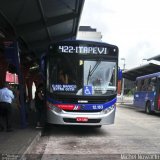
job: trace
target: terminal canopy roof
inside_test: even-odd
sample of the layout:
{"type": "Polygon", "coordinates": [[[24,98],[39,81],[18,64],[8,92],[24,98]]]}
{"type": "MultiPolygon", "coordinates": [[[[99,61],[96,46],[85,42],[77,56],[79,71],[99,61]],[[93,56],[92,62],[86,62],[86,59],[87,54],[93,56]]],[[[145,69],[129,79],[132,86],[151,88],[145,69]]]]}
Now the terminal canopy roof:
{"type": "Polygon", "coordinates": [[[154,73],[159,72],[160,72],[160,65],[155,64],[151,63],[138,67],[134,68],[123,72],[123,78],[129,79],[130,80],[135,81],[137,77],[145,75],[154,73]]]}
{"type": "Polygon", "coordinates": [[[160,55],[159,55],[152,57],[146,60],[149,60],[147,61],[153,60],[160,61],[160,55]]]}
{"type": "Polygon", "coordinates": [[[4,0],[0,2],[0,37],[12,40],[16,38],[21,46],[23,46],[23,58],[29,56],[28,60],[34,59],[33,55],[38,56],[47,50],[49,44],[56,41],[67,39],[75,37],[78,29],[78,25],[84,2],[84,0],[4,0]]]}

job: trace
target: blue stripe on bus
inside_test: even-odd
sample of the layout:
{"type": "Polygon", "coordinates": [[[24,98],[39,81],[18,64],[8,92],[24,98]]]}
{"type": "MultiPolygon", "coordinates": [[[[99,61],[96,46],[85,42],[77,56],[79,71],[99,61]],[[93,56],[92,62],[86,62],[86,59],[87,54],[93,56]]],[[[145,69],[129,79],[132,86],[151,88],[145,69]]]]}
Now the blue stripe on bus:
{"type": "Polygon", "coordinates": [[[81,104],[81,103],[76,104],[68,103],[64,103],[54,100],[53,99],[48,97],[47,100],[49,102],[53,104],[53,105],[56,104],[54,105],[59,104],[67,104],[65,105],[69,104],[76,105],[74,106],[81,109],[79,110],[87,110],[85,111],[90,110],[102,110],[106,109],[111,106],[115,104],[117,100],[117,98],[115,98],[112,100],[108,102],[101,104],[83,104],[85,103],[81,104]]]}

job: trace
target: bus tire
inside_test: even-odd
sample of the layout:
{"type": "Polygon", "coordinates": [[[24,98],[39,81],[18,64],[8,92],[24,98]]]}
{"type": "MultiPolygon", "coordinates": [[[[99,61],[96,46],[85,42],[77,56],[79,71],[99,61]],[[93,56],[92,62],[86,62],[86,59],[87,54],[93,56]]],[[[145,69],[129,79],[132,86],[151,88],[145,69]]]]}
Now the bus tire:
{"type": "Polygon", "coordinates": [[[147,114],[151,114],[152,113],[151,110],[151,103],[149,102],[147,102],[145,107],[145,111],[147,114]]]}

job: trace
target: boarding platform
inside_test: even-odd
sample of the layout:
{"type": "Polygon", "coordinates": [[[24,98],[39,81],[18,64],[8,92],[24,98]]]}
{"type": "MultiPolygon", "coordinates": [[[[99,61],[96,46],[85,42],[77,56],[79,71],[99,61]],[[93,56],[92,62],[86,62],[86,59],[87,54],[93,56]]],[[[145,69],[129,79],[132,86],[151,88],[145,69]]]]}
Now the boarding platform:
{"type": "Polygon", "coordinates": [[[13,105],[13,122],[12,127],[13,125],[13,131],[11,132],[6,132],[5,130],[0,132],[0,159],[5,159],[14,156],[18,156],[17,159],[18,159],[23,156],[32,145],[34,145],[34,143],[38,141],[41,135],[42,129],[36,129],[35,126],[35,111],[31,110],[29,111],[28,118],[28,122],[26,127],[24,128],[23,129],[20,123],[20,113],[18,109],[17,107],[16,109],[16,105],[13,105]]]}

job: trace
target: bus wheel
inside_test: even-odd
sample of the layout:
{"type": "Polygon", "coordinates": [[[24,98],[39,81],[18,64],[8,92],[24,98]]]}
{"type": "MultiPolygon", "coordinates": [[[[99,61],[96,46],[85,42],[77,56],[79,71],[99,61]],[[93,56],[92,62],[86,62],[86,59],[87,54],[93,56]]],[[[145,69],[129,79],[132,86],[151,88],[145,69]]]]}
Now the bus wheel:
{"type": "Polygon", "coordinates": [[[149,102],[146,103],[145,111],[147,114],[151,114],[151,103],[149,102]]]}

